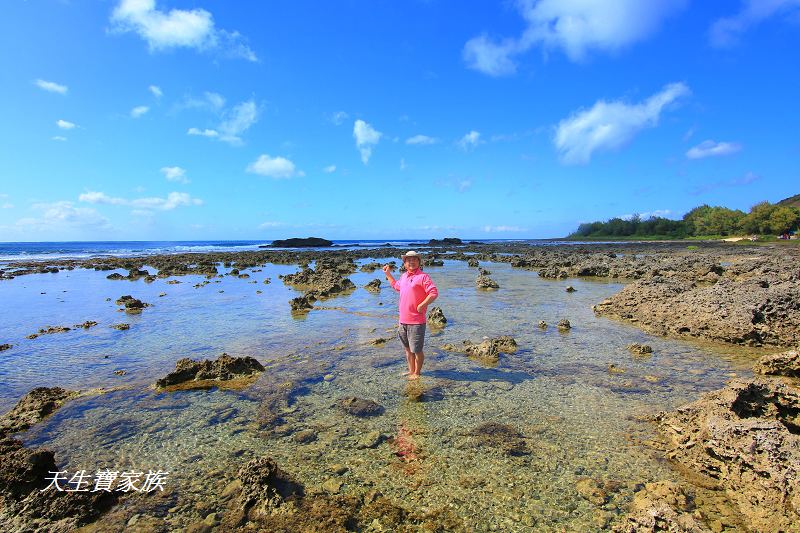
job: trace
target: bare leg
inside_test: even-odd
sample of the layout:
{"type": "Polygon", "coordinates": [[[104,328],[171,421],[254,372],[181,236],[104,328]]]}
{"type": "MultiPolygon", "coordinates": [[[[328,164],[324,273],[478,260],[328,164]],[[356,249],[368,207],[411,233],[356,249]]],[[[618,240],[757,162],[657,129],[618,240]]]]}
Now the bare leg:
{"type": "Polygon", "coordinates": [[[408,371],[403,373],[404,376],[410,375],[414,373],[415,367],[415,360],[414,353],[409,350],[410,349],[405,349],[405,351],[408,367],[408,371]]]}
{"type": "Polygon", "coordinates": [[[424,361],[424,352],[418,352],[413,354],[414,364],[413,368],[409,376],[410,379],[419,379],[424,361]]]}

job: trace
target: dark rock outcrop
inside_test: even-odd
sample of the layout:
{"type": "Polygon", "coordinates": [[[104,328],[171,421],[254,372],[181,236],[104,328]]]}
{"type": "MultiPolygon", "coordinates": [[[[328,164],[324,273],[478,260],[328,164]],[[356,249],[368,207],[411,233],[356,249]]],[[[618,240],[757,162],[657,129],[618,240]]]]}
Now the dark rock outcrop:
{"type": "Polygon", "coordinates": [[[512,354],[516,352],[517,348],[517,343],[511,336],[501,336],[496,338],[490,338],[484,339],[481,343],[475,344],[470,341],[464,341],[463,346],[463,350],[467,356],[489,365],[494,365],[498,363],[500,353],[512,354]]]}
{"type": "Polygon", "coordinates": [[[381,280],[379,279],[373,279],[373,280],[367,283],[364,287],[367,291],[371,292],[376,293],[380,292],[381,288],[381,280]]]}
{"type": "Polygon", "coordinates": [[[441,308],[437,306],[430,308],[427,318],[427,323],[431,328],[440,329],[445,327],[447,323],[447,320],[441,308]]]}
{"type": "Polygon", "coordinates": [[[481,274],[476,278],[476,284],[478,288],[483,289],[489,290],[494,289],[499,289],[499,284],[488,276],[481,274]]]}
{"type": "Polygon", "coordinates": [[[653,533],[660,532],[683,533],[708,533],[712,531],[698,521],[693,513],[695,506],[693,498],[678,485],[668,481],[648,483],[639,491],[635,495],[628,512],[623,518],[613,525],[612,530],[616,533],[653,533]]]}
{"type": "Polygon", "coordinates": [[[248,378],[259,374],[266,369],[255,359],[249,356],[241,357],[233,357],[224,353],[215,360],[206,360],[196,361],[188,358],[184,358],[177,361],[175,371],[160,379],[156,383],[156,387],[162,388],[172,386],[180,385],[184,388],[205,387],[211,382],[222,382],[242,378],[248,378]]]}
{"type": "MultiPolygon", "coordinates": [[[[292,238],[281,240],[274,240],[268,247],[292,248],[321,247],[329,247],[333,245],[332,241],[323,238],[313,237],[309,237],[305,238],[292,238]]],[[[266,245],[260,247],[267,247],[266,245]]]]}
{"type": "Polygon", "coordinates": [[[627,346],[629,352],[634,355],[640,356],[652,354],[653,350],[650,345],[637,343],[633,343],[627,346]]]}
{"type": "Polygon", "coordinates": [[[0,352],[8,350],[12,348],[13,346],[13,345],[6,343],[4,344],[0,344],[0,352]]]}
{"type": "Polygon", "coordinates": [[[124,295],[117,299],[115,303],[120,306],[124,306],[126,312],[134,313],[141,312],[145,308],[150,306],[150,304],[142,302],[141,300],[135,298],[130,295],[124,295]]]}

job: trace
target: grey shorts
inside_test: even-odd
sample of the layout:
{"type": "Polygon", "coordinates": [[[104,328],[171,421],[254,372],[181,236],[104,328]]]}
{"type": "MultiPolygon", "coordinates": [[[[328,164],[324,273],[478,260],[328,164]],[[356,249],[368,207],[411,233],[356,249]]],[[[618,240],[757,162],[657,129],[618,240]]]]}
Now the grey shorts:
{"type": "Polygon", "coordinates": [[[426,324],[400,324],[398,328],[398,335],[403,346],[412,352],[417,353],[423,352],[424,338],[425,336],[426,324]]]}

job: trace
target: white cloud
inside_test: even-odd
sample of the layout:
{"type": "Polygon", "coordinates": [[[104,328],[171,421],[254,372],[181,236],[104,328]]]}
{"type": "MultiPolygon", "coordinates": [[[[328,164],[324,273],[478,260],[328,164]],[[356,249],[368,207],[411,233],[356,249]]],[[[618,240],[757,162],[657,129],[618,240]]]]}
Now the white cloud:
{"type": "Polygon", "coordinates": [[[90,191],[79,196],[79,201],[87,203],[128,206],[145,209],[155,209],[164,211],[171,210],[181,206],[202,205],[203,201],[199,199],[191,197],[188,193],[178,192],[169,192],[166,198],[156,197],[149,197],[134,199],[127,199],[116,197],[111,197],[102,192],[90,191]]]}
{"type": "Polygon", "coordinates": [[[66,94],[68,91],[68,87],[51,81],[41,80],[43,79],[37,79],[34,83],[40,88],[47,91],[62,94],[66,94]]]}
{"type": "Polygon", "coordinates": [[[206,129],[202,130],[194,127],[188,129],[187,134],[195,136],[203,136],[213,138],[220,136],[218,131],[211,129],[206,129]]]}
{"type": "Polygon", "coordinates": [[[224,118],[217,128],[220,134],[220,140],[234,144],[238,144],[242,142],[240,136],[256,122],[258,118],[258,108],[253,100],[238,104],[225,114],[224,118]]]}
{"type": "Polygon", "coordinates": [[[412,137],[408,138],[405,142],[410,145],[427,145],[439,143],[439,139],[420,134],[419,134],[412,137]]]}
{"type": "Polygon", "coordinates": [[[504,225],[492,226],[488,225],[483,227],[483,231],[488,233],[499,232],[520,232],[527,231],[527,229],[518,226],[504,225]]]}
{"type": "Polygon", "coordinates": [[[484,141],[479,140],[481,135],[478,131],[473,130],[463,136],[456,144],[463,150],[467,151],[476,147],[484,141]]]}
{"type": "Polygon", "coordinates": [[[330,119],[332,123],[336,125],[340,125],[349,118],[349,114],[343,111],[339,111],[332,114],[330,119]]]}
{"type": "Polygon", "coordinates": [[[740,35],[752,27],[771,17],[780,15],[797,20],[800,15],[800,0],[743,0],[740,12],[733,16],[718,19],[712,25],[710,31],[710,39],[713,46],[724,47],[736,44],[740,35]]]}
{"type": "Polygon", "coordinates": [[[266,229],[278,227],[285,225],[283,222],[272,221],[268,221],[263,223],[258,226],[258,229],[266,229]]]}
{"type": "Polygon", "coordinates": [[[14,208],[14,205],[8,202],[4,202],[0,207],[2,209],[10,209],[14,208]]]}
{"type": "Polygon", "coordinates": [[[131,117],[135,118],[139,118],[145,114],[149,111],[149,107],[147,106],[141,105],[143,106],[138,106],[133,108],[130,113],[131,117]]]}
{"type": "Polygon", "coordinates": [[[513,57],[522,54],[539,44],[546,49],[555,48],[562,49],[573,62],[583,60],[591,49],[612,53],[648,37],[658,29],[662,20],[681,9],[687,0],[608,0],[601,2],[594,0],[518,0],[517,6],[526,23],[526,28],[520,37],[494,41],[484,34],[468,41],[463,48],[463,57],[468,67],[493,76],[513,74],[517,69],[513,57]]]}
{"type": "Polygon", "coordinates": [[[405,170],[407,166],[404,158],[401,158],[399,167],[401,171],[405,170]]]}
{"type": "Polygon", "coordinates": [[[353,134],[357,148],[360,152],[362,162],[366,165],[371,156],[373,146],[377,145],[383,133],[377,131],[369,124],[360,119],[355,121],[354,125],[353,134]]]}
{"type": "Polygon", "coordinates": [[[713,156],[721,156],[730,155],[739,152],[741,149],[741,145],[737,143],[723,142],[716,142],[712,140],[706,140],[690,149],[686,152],[686,156],[690,159],[700,159],[713,156]]]}
{"type": "Polygon", "coordinates": [[[153,95],[153,96],[157,98],[161,98],[163,95],[163,93],[160,87],[155,85],[149,85],[148,89],[153,95]]]}
{"type": "Polygon", "coordinates": [[[660,115],[664,108],[681,97],[691,94],[689,89],[683,82],[666,85],[663,90],[638,104],[628,104],[621,101],[608,102],[601,100],[595,103],[591,109],[578,111],[558,124],[554,142],[562,161],[567,164],[588,163],[594,151],[618,149],[633,139],[640,130],[657,125],[660,115]]]}
{"type": "Polygon", "coordinates": [[[203,97],[199,98],[188,96],[185,97],[183,102],[178,105],[178,109],[184,108],[193,109],[204,109],[214,112],[218,112],[225,106],[226,100],[223,95],[213,92],[207,91],[203,93],[203,97]]]}
{"type": "Polygon", "coordinates": [[[280,156],[273,158],[266,154],[261,154],[258,159],[245,168],[247,172],[278,179],[285,179],[304,175],[303,171],[298,171],[293,162],[280,156]]]}
{"type": "Polygon", "coordinates": [[[632,214],[625,214],[618,217],[624,220],[628,220],[632,219],[637,214],[641,220],[646,220],[650,218],[656,217],[663,218],[673,213],[668,209],[661,209],[659,210],[648,211],[632,214]]]}
{"type": "Polygon", "coordinates": [[[67,138],[62,136],[55,136],[51,137],[51,140],[62,142],[68,141],[67,140],[67,138]]]}
{"type": "Polygon", "coordinates": [[[172,182],[176,182],[184,184],[191,183],[186,176],[186,170],[180,167],[176,166],[171,167],[162,167],[160,170],[167,180],[172,182]]]}
{"type": "Polygon", "coordinates": [[[336,165],[329,165],[324,168],[323,167],[323,172],[330,174],[335,172],[337,168],[336,165]]]}
{"type": "Polygon", "coordinates": [[[62,129],[68,130],[72,129],[76,127],[76,124],[75,124],[71,122],[59,119],[56,123],[57,126],[62,129]]]}
{"type": "Polygon", "coordinates": [[[158,51],[181,47],[192,48],[202,51],[215,49],[221,51],[225,56],[242,58],[251,61],[258,61],[255,53],[246,45],[242,36],[238,32],[216,29],[212,13],[200,8],[189,10],[173,9],[168,12],[157,10],[154,0],[121,0],[110,17],[115,29],[121,32],[133,31],[147,42],[151,51],[158,51]]]}
{"type": "Polygon", "coordinates": [[[459,192],[463,192],[469,189],[472,185],[472,181],[468,179],[464,179],[466,180],[460,180],[457,185],[459,192]]]}
{"type": "Polygon", "coordinates": [[[25,218],[18,220],[16,224],[20,229],[37,231],[60,230],[66,227],[79,228],[104,228],[109,226],[108,220],[92,208],[75,207],[72,202],[60,201],[61,202],[33,204],[33,208],[43,212],[40,218],[25,218]]]}

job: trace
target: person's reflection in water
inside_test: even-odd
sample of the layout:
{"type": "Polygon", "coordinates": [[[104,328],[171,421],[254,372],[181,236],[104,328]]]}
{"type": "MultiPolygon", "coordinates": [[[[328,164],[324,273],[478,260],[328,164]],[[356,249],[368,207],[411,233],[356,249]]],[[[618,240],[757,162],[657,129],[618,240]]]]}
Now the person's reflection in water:
{"type": "MultiPolygon", "coordinates": [[[[401,401],[398,411],[398,418],[397,431],[392,440],[392,445],[395,454],[400,460],[398,466],[405,474],[414,475],[423,473],[423,467],[427,466],[424,460],[426,456],[425,447],[425,440],[428,433],[427,416],[424,401],[425,387],[421,381],[412,381],[407,384],[405,390],[405,399],[401,401]]],[[[417,486],[421,485],[421,480],[415,477],[409,477],[410,485],[417,486]]]]}

